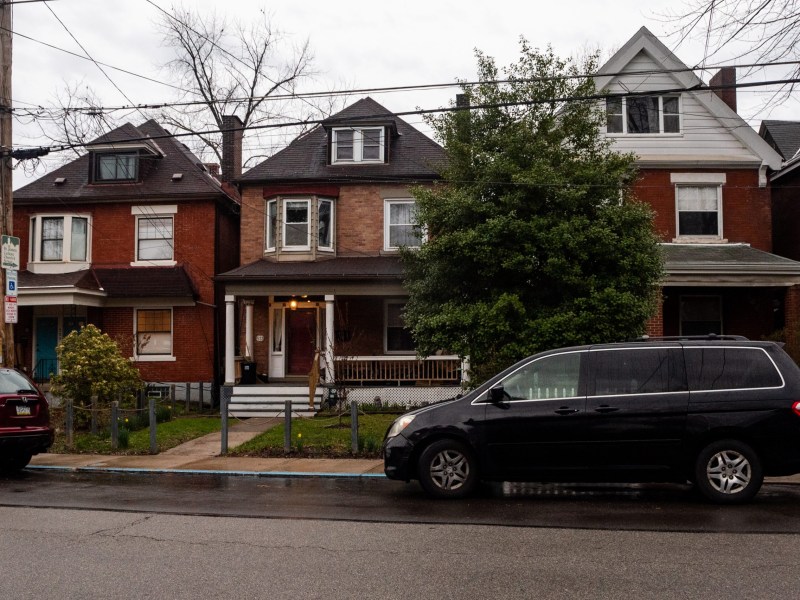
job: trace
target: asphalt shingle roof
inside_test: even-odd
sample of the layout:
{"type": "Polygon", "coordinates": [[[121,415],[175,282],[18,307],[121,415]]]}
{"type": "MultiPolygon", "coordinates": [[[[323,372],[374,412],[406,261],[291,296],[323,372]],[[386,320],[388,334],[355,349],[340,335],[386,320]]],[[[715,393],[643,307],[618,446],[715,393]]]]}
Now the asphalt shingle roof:
{"type": "Polygon", "coordinates": [[[278,262],[263,260],[256,261],[219,275],[217,279],[227,281],[254,280],[317,280],[380,279],[401,279],[403,271],[399,257],[389,256],[380,257],[343,257],[311,262],[278,262]]]}
{"type": "Polygon", "coordinates": [[[360,181],[427,180],[438,178],[439,169],[445,162],[445,151],[432,140],[389,111],[368,96],[329,118],[322,124],[297,138],[285,148],[247,172],[238,180],[244,183],[263,181],[360,181]],[[359,125],[372,124],[386,124],[397,130],[395,134],[391,134],[389,142],[389,163],[329,165],[327,160],[328,144],[328,127],[345,124],[359,125]]]}
{"type": "Polygon", "coordinates": [[[129,183],[123,182],[92,184],[89,180],[90,162],[88,153],[13,192],[14,203],[25,204],[71,200],[92,201],[111,201],[159,197],[166,198],[194,197],[200,195],[227,195],[218,181],[202,168],[200,159],[193,155],[179,140],[174,138],[153,119],[137,126],[127,123],[92,142],[92,144],[122,143],[151,137],[153,142],[164,153],[163,157],[150,156],[144,153],[141,158],[144,175],[142,181],[129,183]],[[173,180],[174,173],[182,173],[181,179],[173,180]],[[57,178],[64,178],[63,183],[56,184],[57,178]]]}
{"type": "Polygon", "coordinates": [[[788,161],[796,155],[800,149],[800,121],[770,120],[766,120],[761,123],[759,134],[777,151],[781,154],[784,159],[788,161]]]}
{"type": "Polygon", "coordinates": [[[107,297],[118,298],[158,298],[195,297],[196,293],[188,275],[180,265],[175,267],[121,268],[103,268],[83,270],[71,273],[49,274],[35,274],[28,271],[20,271],[18,286],[21,291],[57,287],[68,287],[105,292],[107,297]]]}
{"type": "Polygon", "coordinates": [[[800,262],[756,249],[746,244],[661,244],[665,269],[667,273],[679,271],[726,272],[753,272],[793,274],[800,274],[800,262]]]}

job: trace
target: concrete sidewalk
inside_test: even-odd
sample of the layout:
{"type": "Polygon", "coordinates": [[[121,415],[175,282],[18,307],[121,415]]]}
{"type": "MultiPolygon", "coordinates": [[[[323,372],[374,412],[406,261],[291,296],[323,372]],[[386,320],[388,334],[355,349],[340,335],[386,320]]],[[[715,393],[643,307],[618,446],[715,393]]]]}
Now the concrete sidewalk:
{"type": "MultiPolygon", "coordinates": [[[[34,456],[29,468],[86,471],[214,473],[286,476],[328,476],[383,477],[383,461],[379,459],[263,458],[220,456],[221,446],[221,432],[216,432],[193,440],[156,455],[115,455],[59,454],[46,453],[34,456]]],[[[228,448],[233,449],[284,420],[279,418],[252,418],[232,425],[228,433],[228,448]]]]}

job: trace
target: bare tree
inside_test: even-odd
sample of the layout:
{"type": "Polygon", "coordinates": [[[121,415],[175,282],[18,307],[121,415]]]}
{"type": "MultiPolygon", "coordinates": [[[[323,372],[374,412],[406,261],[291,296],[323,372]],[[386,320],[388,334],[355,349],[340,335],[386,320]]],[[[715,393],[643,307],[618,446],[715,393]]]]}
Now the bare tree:
{"type": "MultiPolygon", "coordinates": [[[[800,0],[685,0],[683,7],[665,17],[677,26],[676,33],[682,41],[690,37],[698,37],[705,42],[704,63],[721,57],[724,49],[727,53],[725,59],[744,60],[754,64],[774,63],[795,61],[794,65],[784,65],[783,76],[788,79],[800,79],[800,65],[796,61],[800,60],[800,0]],[[733,56],[729,53],[732,46],[735,50],[733,56]]],[[[771,99],[786,99],[796,84],[789,82],[771,99]]],[[[758,67],[749,67],[744,75],[757,71],[758,67]]]]}
{"type": "MultiPolygon", "coordinates": [[[[238,21],[231,23],[216,14],[204,17],[184,7],[174,7],[170,13],[164,12],[161,23],[165,43],[175,51],[175,57],[167,66],[176,85],[185,90],[176,106],[165,109],[161,116],[162,122],[175,132],[195,132],[193,148],[200,156],[221,158],[221,135],[214,133],[222,129],[222,115],[236,114],[247,128],[278,120],[301,120],[312,114],[319,114],[319,108],[309,103],[299,104],[294,95],[298,83],[314,75],[311,67],[313,58],[307,40],[298,46],[290,47],[283,34],[274,27],[266,12],[262,8],[259,18],[245,24],[238,21]]],[[[250,139],[260,146],[271,137],[251,132],[250,139]]],[[[258,146],[246,154],[262,154],[258,146]]]]}

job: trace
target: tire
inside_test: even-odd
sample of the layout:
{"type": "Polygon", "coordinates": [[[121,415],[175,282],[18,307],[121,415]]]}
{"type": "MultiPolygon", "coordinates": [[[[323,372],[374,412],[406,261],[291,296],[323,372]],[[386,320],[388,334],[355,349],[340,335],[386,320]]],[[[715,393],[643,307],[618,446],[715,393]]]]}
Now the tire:
{"type": "Polygon", "coordinates": [[[17,473],[26,467],[29,463],[32,457],[32,454],[28,452],[20,452],[0,459],[0,472],[8,474],[17,473]]]}
{"type": "Polygon", "coordinates": [[[451,439],[442,439],[432,443],[422,452],[418,464],[418,473],[420,485],[428,495],[435,498],[448,499],[462,498],[472,493],[478,482],[478,476],[477,463],[470,449],[462,443],[451,439]]]}
{"type": "Polygon", "coordinates": [[[698,455],[695,465],[695,480],[698,491],[707,499],[718,504],[735,504],[749,501],[757,494],[763,482],[763,470],[757,454],[750,446],[738,440],[729,439],[713,442],[702,449],[698,455]]]}

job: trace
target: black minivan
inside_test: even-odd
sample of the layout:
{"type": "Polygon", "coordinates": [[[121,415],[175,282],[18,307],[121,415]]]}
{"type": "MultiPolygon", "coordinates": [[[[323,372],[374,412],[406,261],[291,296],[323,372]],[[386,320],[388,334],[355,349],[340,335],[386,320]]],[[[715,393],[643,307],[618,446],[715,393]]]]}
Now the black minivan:
{"type": "Polygon", "coordinates": [[[764,477],[800,473],[800,369],[776,342],[752,342],[737,336],[712,336],[704,338],[656,338],[627,343],[562,348],[531,356],[510,367],[465,396],[413,411],[398,418],[388,430],[383,446],[386,476],[400,480],[418,479],[424,490],[433,497],[454,498],[468,495],[480,481],[537,481],[608,482],[693,481],[701,493],[714,502],[733,503],[748,501],[758,492],[764,477]]]}

